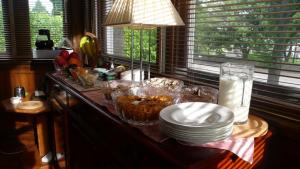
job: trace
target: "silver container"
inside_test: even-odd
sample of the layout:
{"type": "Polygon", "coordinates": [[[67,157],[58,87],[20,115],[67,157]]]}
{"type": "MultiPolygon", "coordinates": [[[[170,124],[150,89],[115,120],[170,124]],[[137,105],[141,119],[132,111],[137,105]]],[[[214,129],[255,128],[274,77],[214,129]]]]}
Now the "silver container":
{"type": "Polygon", "coordinates": [[[24,98],[25,96],[25,88],[21,86],[16,86],[18,87],[15,87],[14,91],[14,95],[15,97],[19,97],[24,98]]]}

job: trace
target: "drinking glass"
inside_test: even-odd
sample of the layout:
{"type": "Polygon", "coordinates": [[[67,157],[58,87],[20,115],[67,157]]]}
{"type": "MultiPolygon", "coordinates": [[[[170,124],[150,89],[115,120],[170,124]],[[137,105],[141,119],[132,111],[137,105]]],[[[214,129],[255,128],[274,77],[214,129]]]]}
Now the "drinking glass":
{"type": "Polygon", "coordinates": [[[235,124],[241,124],[247,122],[248,118],[250,103],[253,83],[254,65],[235,63],[222,63],[220,69],[220,76],[219,91],[218,104],[227,107],[233,111],[234,115],[234,120],[235,124]]]}

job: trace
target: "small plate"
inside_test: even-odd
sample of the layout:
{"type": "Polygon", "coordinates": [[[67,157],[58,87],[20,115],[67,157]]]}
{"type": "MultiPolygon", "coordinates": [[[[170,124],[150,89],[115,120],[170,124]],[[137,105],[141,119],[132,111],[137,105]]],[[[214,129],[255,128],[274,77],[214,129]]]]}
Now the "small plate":
{"type": "Polygon", "coordinates": [[[19,103],[17,106],[18,109],[22,109],[27,110],[37,109],[43,107],[43,102],[39,101],[26,101],[19,103]]]}

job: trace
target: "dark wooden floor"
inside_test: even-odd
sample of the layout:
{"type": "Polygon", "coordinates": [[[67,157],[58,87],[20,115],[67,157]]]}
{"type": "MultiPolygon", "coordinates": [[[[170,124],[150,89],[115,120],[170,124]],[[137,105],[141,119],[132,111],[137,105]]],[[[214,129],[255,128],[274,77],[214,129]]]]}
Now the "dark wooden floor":
{"type": "MultiPolygon", "coordinates": [[[[51,164],[42,165],[39,155],[38,150],[35,144],[33,130],[30,124],[26,118],[18,118],[7,114],[1,111],[0,118],[0,169],[55,169],[51,164]]],[[[62,169],[64,168],[64,161],[60,161],[60,165],[62,169]]]]}

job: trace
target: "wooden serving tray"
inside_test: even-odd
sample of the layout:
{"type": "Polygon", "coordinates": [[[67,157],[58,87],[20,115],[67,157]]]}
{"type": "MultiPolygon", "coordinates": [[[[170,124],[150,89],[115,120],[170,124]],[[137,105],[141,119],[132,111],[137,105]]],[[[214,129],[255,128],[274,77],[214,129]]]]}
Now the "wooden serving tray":
{"type": "Polygon", "coordinates": [[[253,115],[249,115],[247,123],[239,125],[234,125],[232,137],[237,138],[257,137],[259,137],[265,135],[268,131],[268,123],[264,120],[263,119],[253,115]]]}

